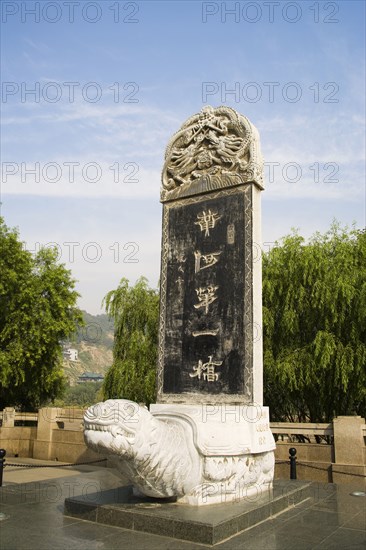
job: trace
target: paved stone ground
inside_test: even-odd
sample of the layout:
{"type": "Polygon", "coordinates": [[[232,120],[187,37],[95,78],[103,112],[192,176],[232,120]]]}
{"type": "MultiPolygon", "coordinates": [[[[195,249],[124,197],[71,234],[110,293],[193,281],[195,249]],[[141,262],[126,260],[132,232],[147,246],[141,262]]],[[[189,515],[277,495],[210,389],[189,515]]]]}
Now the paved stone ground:
{"type": "MultiPolygon", "coordinates": [[[[6,468],[4,474],[4,485],[0,492],[0,512],[6,516],[0,523],[0,550],[71,550],[156,549],[188,550],[211,547],[199,544],[97,524],[63,516],[63,504],[66,497],[92,493],[96,491],[115,487],[119,479],[113,470],[92,466],[82,466],[75,468],[64,468],[60,466],[55,468],[6,468]]],[[[292,549],[300,550],[321,549],[366,550],[366,497],[356,497],[349,494],[355,490],[354,486],[314,483],[310,499],[230,539],[215,545],[215,549],[242,550],[292,549]]],[[[28,459],[8,459],[8,462],[26,462],[35,465],[43,462],[28,459]]]]}

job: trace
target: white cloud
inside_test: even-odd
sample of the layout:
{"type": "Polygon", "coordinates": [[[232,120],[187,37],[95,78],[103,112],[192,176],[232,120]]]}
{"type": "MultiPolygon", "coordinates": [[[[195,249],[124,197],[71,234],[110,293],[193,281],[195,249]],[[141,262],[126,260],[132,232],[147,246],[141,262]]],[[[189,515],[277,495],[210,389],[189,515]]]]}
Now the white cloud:
{"type": "Polygon", "coordinates": [[[137,163],[133,162],[108,164],[104,162],[100,163],[87,159],[71,162],[79,165],[70,165],[70,161],[51,161],[47,163],[2,163],[2,194],[45,196],[54,197],[85,197],[90,198],[107,197],[130,198],[146,198],[151,197],[158,200],[160,185],[160,171],[145,170],[137,163]],[[12,171],[17,171],[13,175],[9,174],[12,171]]]}
{"type": "MultiPolygon", "coordinates": [[[[12,124],[2,159],[15,164],[3,164],[2,192],[20,195],[90,197],[153,198],[158,199],[165,148],[172,134],[179,129],[182,122],[175,113],[142,104],[87,103],[79,101],[71,104],[59,103],[55,105],[25,104],[15,112],[13,105],[8,105],[9,114],[4,123],[12,124]],[[39,173],[38,182],[32,174],[24,174],[27,168],[34,168],[37,163],[39,173]],[[28,126],[26,132],[20,134],[16,124],[28,126]],[[76,163],[72,170],[69,163],[76,163]],[[74,169],[74,179],[70,176],[74,169]]],[[[364,167],[363,119],[354,114],[351,118],[345,110],[329,118],[322,109],[316,116],[306,111],[291,117],[284,116],[283,112],[256,120],[256,125],[260,131],[263,154],[267,164],[265,170],[267,194],[274,199],[311,197],[321,199],[327,197],[339,200],[360,200],[363,196],[364,167]]]]}

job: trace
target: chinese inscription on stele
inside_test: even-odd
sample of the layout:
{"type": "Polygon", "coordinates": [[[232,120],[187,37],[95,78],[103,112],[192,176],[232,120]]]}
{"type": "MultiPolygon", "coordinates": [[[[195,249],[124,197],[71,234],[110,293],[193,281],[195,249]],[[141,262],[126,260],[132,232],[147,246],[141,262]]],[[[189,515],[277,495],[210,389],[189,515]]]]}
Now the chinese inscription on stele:
{"type": "Polygon", "coordinates": [[[169,237],[166,261],[166,292],[164,350],[164,392],[175,394],[201,392],[208,394],[238,394],[244,391],[245,334],[243,313],[244,301],[245,264],[244,260],[245,226],[244,214],[247,197],[241,189],[233,193],[215,198],[210,195],[166,206],[169,237]]]}

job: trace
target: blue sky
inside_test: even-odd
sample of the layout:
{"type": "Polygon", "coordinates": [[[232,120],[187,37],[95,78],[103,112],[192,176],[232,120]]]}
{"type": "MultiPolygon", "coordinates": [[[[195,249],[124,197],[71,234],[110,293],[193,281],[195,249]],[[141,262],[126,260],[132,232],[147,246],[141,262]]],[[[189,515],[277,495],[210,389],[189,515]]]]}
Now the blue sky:
{"type": "Polygon", "coordinates": [[[72,270],[81,296],[80,307],[98,314],[104,294],[117,286],[121,276],[133,280],[144,274],[155,287],[160,271],[161,207],[159,201],[160,175],[167,141],[186,119],[206,105],[230,105],[249,118],[259,131],[266,165],[266,189],[262,195],[262,225],[264,250],[296,226],[305,237],[328,228],[334,217],[342,223],[365,227],[364,119],[365,115],[365,2],[202,2],[196,1],[80,2],[2,2],[2,152],[1,210],[7,224],[19,227],[21,237],[29,251],[50,243],[57,243],[61,260],[72,270]]]}

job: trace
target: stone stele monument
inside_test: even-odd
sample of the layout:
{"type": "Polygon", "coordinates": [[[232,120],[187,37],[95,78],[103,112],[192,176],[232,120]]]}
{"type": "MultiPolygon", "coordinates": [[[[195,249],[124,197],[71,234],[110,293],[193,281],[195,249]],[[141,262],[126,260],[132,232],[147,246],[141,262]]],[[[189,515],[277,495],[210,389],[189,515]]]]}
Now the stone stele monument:
{"type": "Polygon", "coordinates": [[[128,400],[109,400],[89,408],[84,417],[85,439],[88,446],[108,457],[131,482],[139,494],[160,498],[176,496],[179,502],[200,505],[237,501],[271,489],[274,475],[274,440],[270,430],[268,408],[262,406],[262,365],[261,238],[260,195],[263,188],[263,165],[258,132],[245,116],[226,106],[214,108],[208,106],[185,122],[168,144],[162,175],[161,201],[163,206],[159,355],[157,373],[157,402],[148,409],[128,400]]]}

